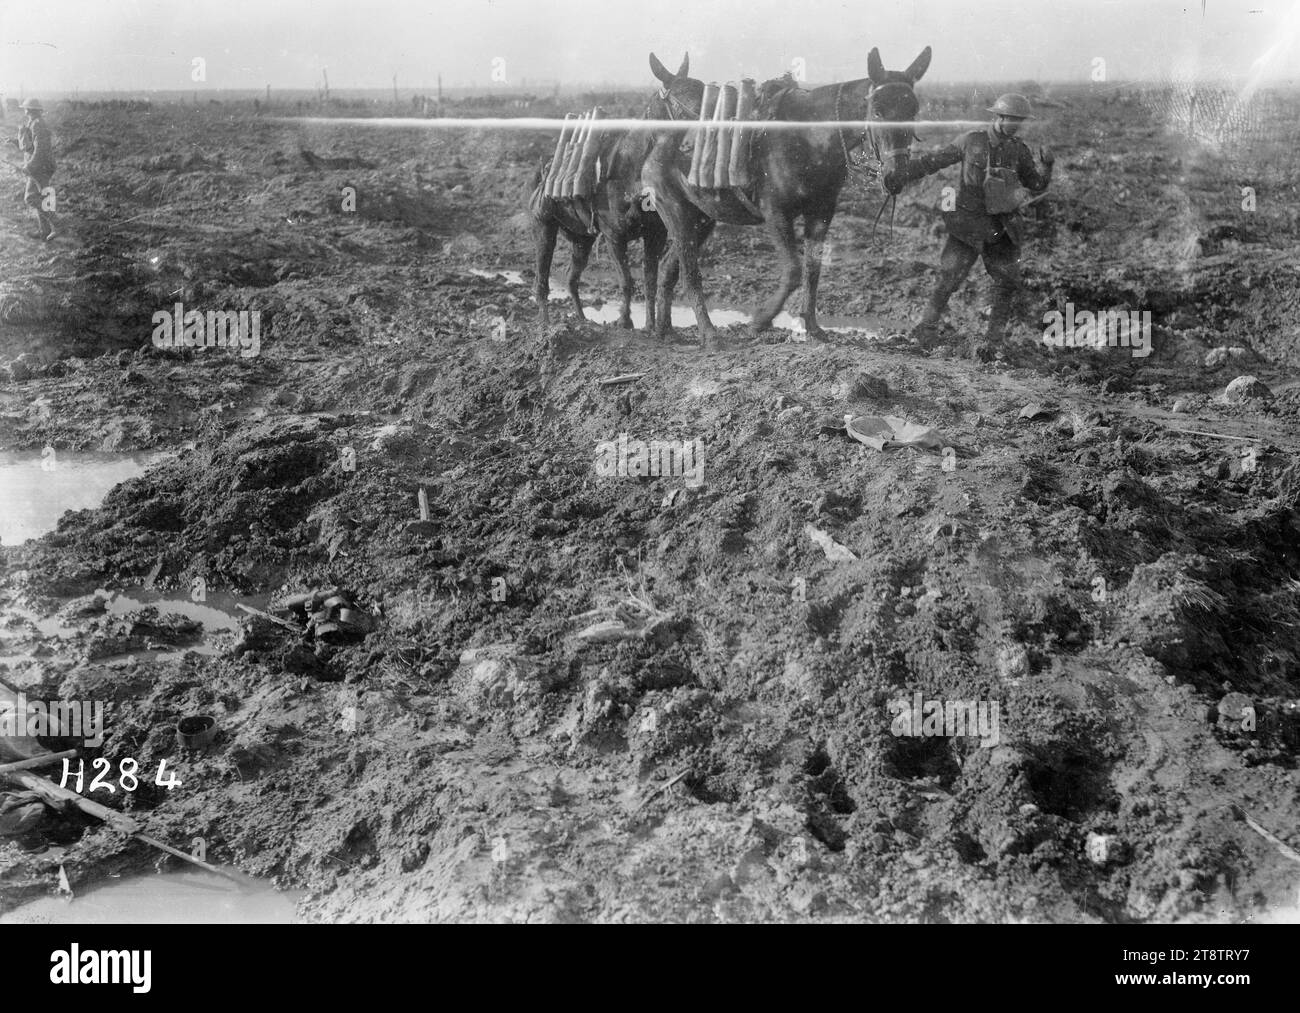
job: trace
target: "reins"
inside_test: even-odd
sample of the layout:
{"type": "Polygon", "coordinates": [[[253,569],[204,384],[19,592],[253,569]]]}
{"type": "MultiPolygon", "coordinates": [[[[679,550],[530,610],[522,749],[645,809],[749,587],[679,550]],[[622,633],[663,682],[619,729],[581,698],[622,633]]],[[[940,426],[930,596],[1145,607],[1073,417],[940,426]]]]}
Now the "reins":
{"type": "MultiPolygon", "coordinates": [[[[871,161],[865,166],[857,165],[851,160],[849,147],[844,139],[842,128],[836,127],[848,173],[860,177],[868,176],[872,184],[882,180],[884,157],[892,157],[908,151],[908,147],[889,149],[882,158],[880,141],[871,122],[870,107],[877,91],[902,82],[892,81],[882,85],[872,84],[867,93],[868,116],[865,123],[862,139],[854,144],[862,143],[864,147],[869,143],[871,148],[871,161]]],[[[887,204],[890,209],[889,229],[892,242],[897,194],[886,194],[879,207],[873,222],[871,241],[874,245],[877,227],[887,204]]],[[[834,113],[837,121],[841,121],[841,101],[844,84],[837,86],[834,113]]],[[[911,86],[907,84],[908,92],[912,91],[911,86]]]]}

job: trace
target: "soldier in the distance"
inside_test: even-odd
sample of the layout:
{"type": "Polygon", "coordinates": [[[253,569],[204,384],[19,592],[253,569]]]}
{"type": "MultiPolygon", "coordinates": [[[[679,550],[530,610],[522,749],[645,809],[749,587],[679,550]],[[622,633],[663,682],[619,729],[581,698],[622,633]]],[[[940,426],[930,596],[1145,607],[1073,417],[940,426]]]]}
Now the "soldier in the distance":
{"type": "Polygon", "coordinates": [[[19,146],[24,155],[24,172],[28,176],[23,201],[36,211],[38,222],[37,238],[48,241],[57,235],[53,213],[44,209],[45,189],[49,186],[55,170],[51,132],[43,117],[43,107],[38,100],[28,99],[21,106],[28,116],[19,131],[19,146]]]}
{"type": "Polygon", "coordinates": [[[1039,148],[1042,170],[1037,169],[1032,152],[1016,135],[1025,120],[1032,118],[1030,103],[1024,96],[1012,93],[1001,96],[989,110],[996,118],[986,129],[968,132],[943,149],[903,161],[884,181],[891,194],[899,192],[905,184],[955,164],[962,165],[954,209],[943,212],[949,236],[941,252],[940,277],[920,323],[912,330],[912,338],[925,348],[935,343],[937,328],[949,300],[980,257],[994,283],[994,298],[984,342],[971,341],[971,350],[978,359],[990,360],[1005,337],[1022,284],[1020,261],[1023,230],[1020,210],[1031,197],[1045,192],[1051,180],[1054,157],[1049,149],[1039,148]]]}

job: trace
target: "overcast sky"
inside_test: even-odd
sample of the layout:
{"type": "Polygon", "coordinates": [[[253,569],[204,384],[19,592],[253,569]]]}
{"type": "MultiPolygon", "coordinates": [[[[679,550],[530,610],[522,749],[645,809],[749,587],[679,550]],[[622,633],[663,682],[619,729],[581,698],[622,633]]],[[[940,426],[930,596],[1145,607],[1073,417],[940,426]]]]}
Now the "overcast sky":
{"type": "Polygon", "coordinates": [[[1085,81],[1101,57],[1109,80],[1182,76],[1193,66],[1216,75],[1246,76],[1263,56],[1265,81],[1295,81],[1300,60],[1300,0],[1206,0],[1204,16],[1200,0],[863,0],[667,0],[291,0],[0,0],[0,89],[9,94],[65,91],[260,88],[314,88],[326,66],[333,88],[390,87],[394,73],[402,89],[430,88],[441,71],[446,84],[512,89],[551,80],[652,85],[645,54],[652,49],[673,68],[689,49],[694,75],[705,79],[770,78],[802,57],[810,83],[865,76],[867,51],[878,45],[889,68],[903,69],[927,43],[935,50],[929,78],[936,81],[1008,80],[1085,81]],[[192,82],[194,58],[204,59],[205,82],[192,82]],[[504,73],[505,83],[492,82],[493,60],[504,73]]]}

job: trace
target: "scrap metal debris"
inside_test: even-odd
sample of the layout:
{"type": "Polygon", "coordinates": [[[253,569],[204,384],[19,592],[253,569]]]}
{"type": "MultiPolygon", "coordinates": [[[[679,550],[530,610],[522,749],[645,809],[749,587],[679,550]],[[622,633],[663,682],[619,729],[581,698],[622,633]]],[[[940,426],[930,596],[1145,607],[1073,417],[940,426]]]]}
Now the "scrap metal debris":
{"type": "Polygon", "coordinates": [[[826,532],[810,524],[806,524],[804,530],[811,540],[821,547],[828,560],[835,561],[855,561],[859,558],[850,550],[837,542],[826,532]]]}
{"type": "Polygon", "coordinates": [[[299,594],[285,600],[278,609],[293,616],[292,620],[242,604],[237,606],[243,611],[310,638],[333,644],[355,642],[374,630],[376,625],[375,617],[358,606],[346,592],[338,588],[299,594]]]}
{"type": "Polygon", "coordinates": [[[939,450],[952,444],[937,430],[894,416],[856,416],[847,414],[841,417],[831,415],[823,417],[820,422],[820,433],[828,435],[843,433],[855,440],[882,452],[909,447],[939,450]]]}

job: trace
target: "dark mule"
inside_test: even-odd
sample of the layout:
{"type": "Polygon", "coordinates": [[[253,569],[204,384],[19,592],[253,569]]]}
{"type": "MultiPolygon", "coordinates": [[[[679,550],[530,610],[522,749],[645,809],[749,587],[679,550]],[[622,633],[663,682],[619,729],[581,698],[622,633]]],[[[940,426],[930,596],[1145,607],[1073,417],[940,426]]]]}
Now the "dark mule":
{"type": "MultiPolygon", "coordinates": [[[[754,331],[766,330],[802,280],[804,287],[803,324],[810,338],[822,334],[815,315],[822,247],[847,175],[849,152],[867,140],[886,171],[910,148],[919,103],[912,88],[928,69],[932,52],[927,46],[906,71],[885,71],[877,49],[870,50],[867,78],[807,91],[793,87],[780,98],[770,119],[815,122],[866,119],[864,131],[835,128],[771,129],[755,137],[752,157],[757,176],[756,217],[725,190],[716,195],[690,187],[684,176],[690,160],[680,152],[683,131],[661,130],[642,169],[642,182],[654,192],[656,206],[676,251],[687,289],[693,301],[702,340],[709,345],[716,337],[708,312],[699,269],[699,251],[718,221],[740,224],[765,224],[783,260],[783,273],[779,290],[754,314],[754,331]],[[803,218],[805,249],[802,270],[794,221],[803,218]]],[[[675,270],[662,273],[658,293],[657,333],[667,334],[675,270]]],[[[675,78],[658,66],[655,74],[670,89],[675,78]]]]}
{"type": "MultiPolygon", "coordinates": [[[[628,244],[643,240],[647,317],[646,330],[656,329],[655,293],[658,286],[660,261],[668,245],[668,234],[658,214],[641,198],[641,168],[653,145],[653,134],[645,130],[613,132],[602,136],[599,155],[602,166],[608,166],[592,200],[598,233],[606,238],[620,278],[622,303],[618,326],[632,329],[631,307],[633,280],[628,261],[628,244]]],[[[540,192],[543,181],[540,170],[529,200],[536,250],[535,296],[541,323],[549,323],[548,299],[550,271],[558,234],[563,232],[570,245],[571,255],[567,284],[577,318],[584,318],[578,286],[597,236],[591,234],[569,200],[546,198],[540,192]]],[[[654,96],[642,117],[648,119],[669,119],[676,107],[692,117],[697,116],[704,84],[688,77],[689,55],[685,56],[676,75],[665,73],[677,85],[654,96]]]]}

